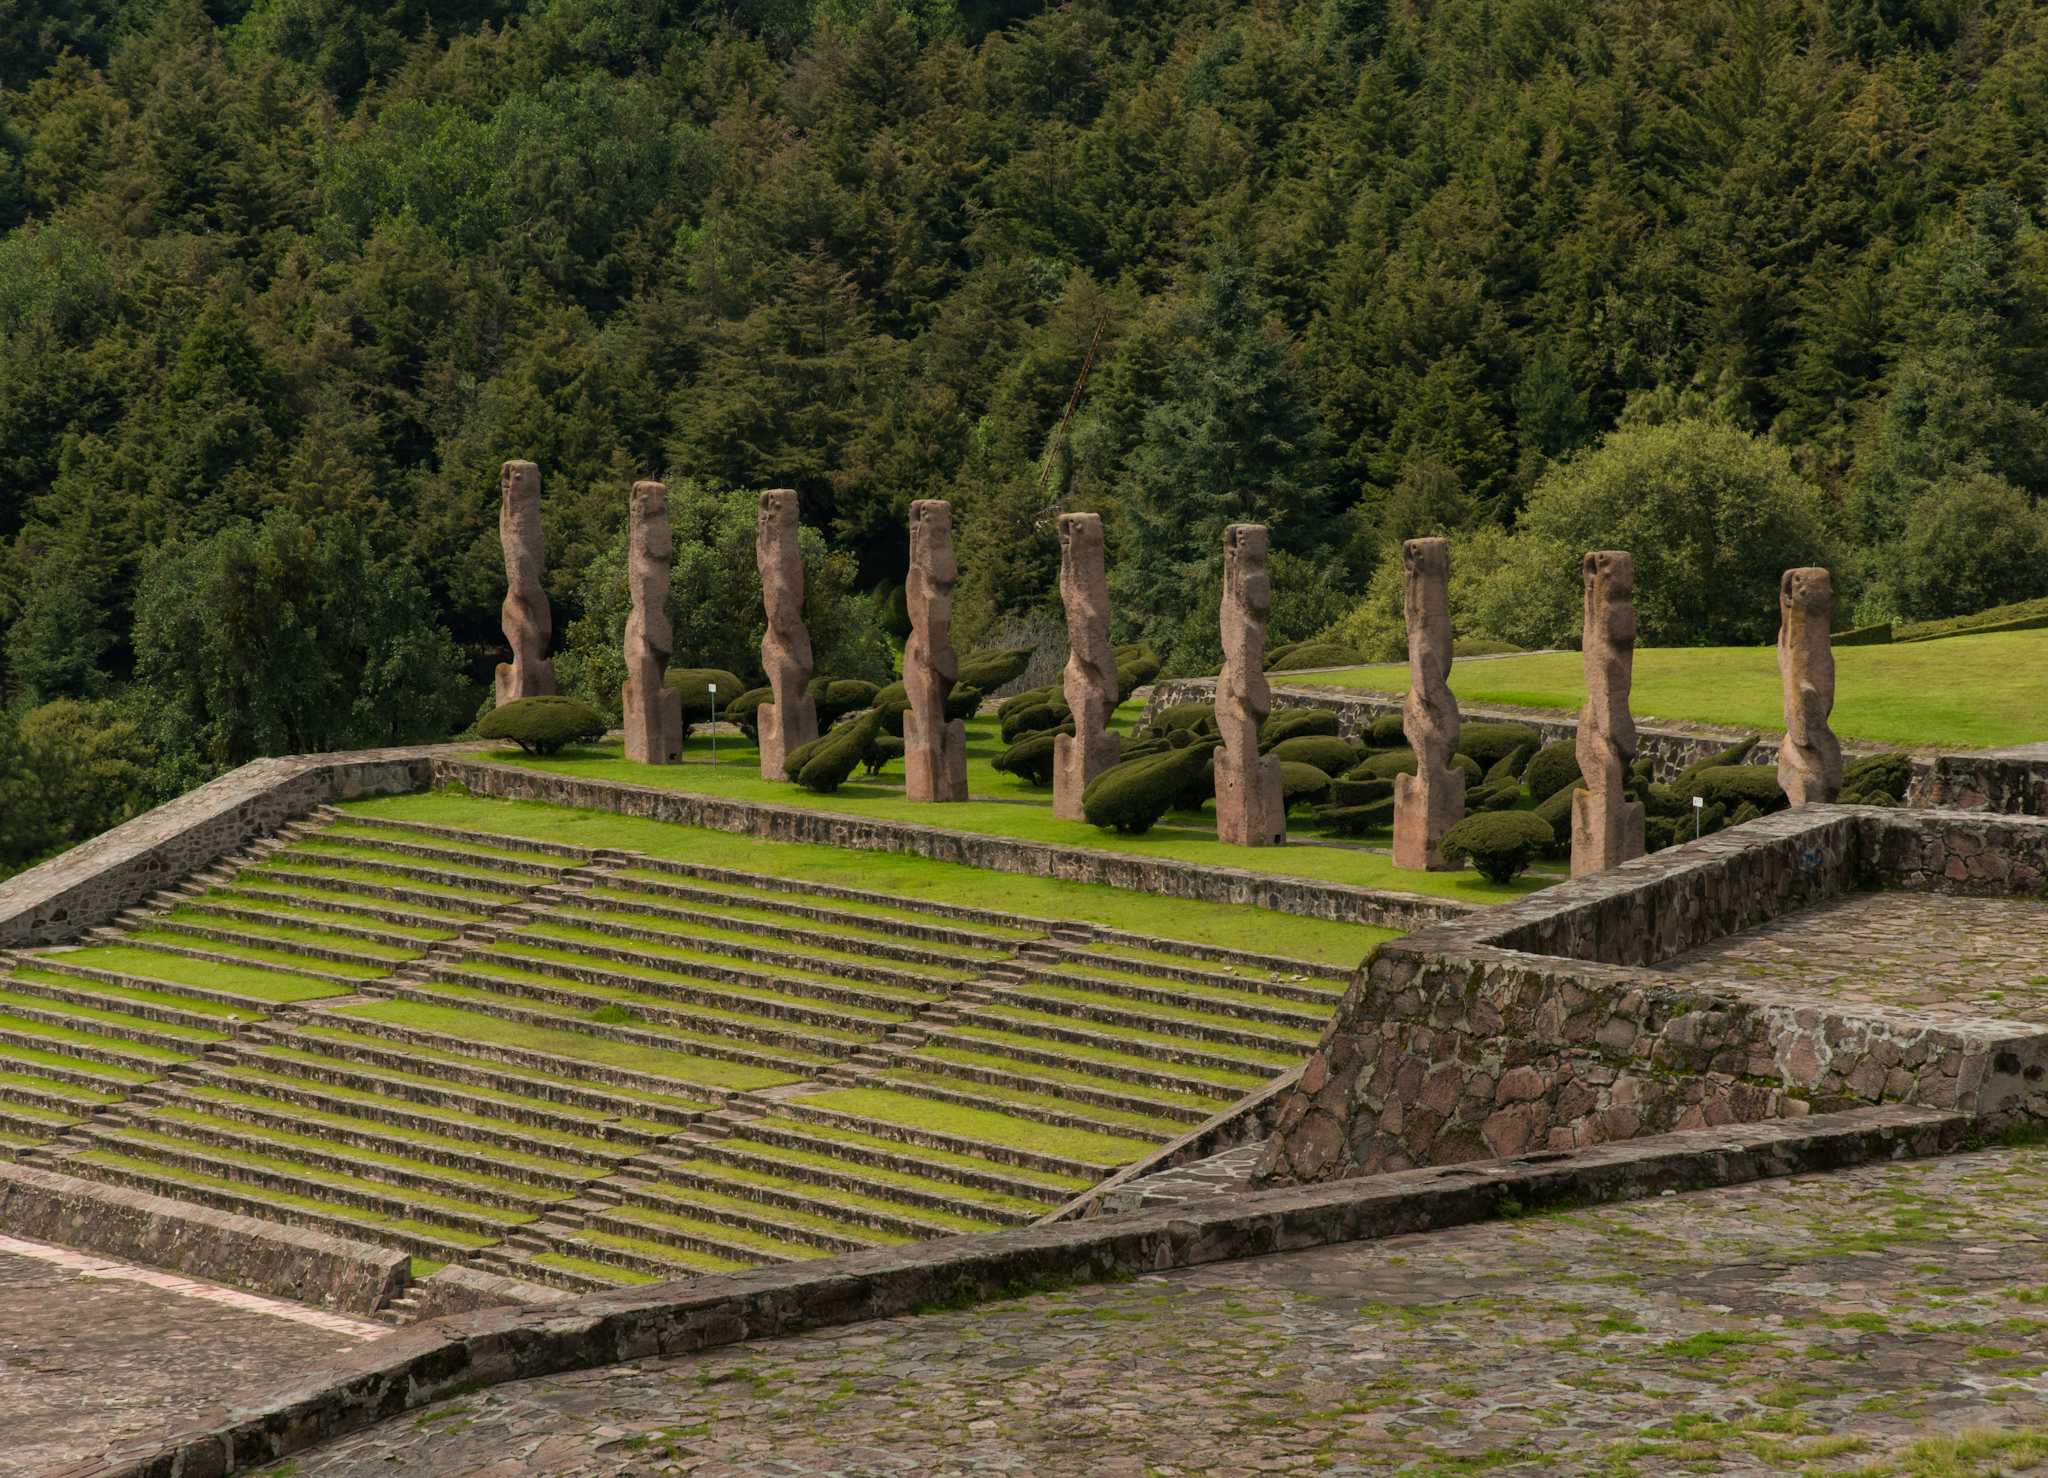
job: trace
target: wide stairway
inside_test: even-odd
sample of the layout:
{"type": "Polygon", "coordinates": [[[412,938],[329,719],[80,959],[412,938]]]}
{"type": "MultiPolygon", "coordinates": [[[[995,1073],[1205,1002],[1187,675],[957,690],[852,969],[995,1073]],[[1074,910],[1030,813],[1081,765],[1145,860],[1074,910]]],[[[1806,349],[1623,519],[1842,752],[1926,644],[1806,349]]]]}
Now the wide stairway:
{"type": "Polygon", "coordinates": [[[679,1278],[1033,1222],[1302,1060],[1346,982],[1327,967],[664,860],[351,815],[328,808],[133,911],[79,946],[0,954],[0,1157],[409,1251],[418,1277],[454,1262],[573,1290],[679,1278]]]}

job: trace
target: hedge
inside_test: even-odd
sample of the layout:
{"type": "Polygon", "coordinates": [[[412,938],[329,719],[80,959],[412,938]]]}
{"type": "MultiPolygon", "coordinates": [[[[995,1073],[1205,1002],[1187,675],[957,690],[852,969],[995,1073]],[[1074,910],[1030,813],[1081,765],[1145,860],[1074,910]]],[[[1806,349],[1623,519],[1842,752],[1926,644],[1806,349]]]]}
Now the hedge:
{"type": "Polygon", "coordinates": [[[992,649],[971,653],[960,661],[957,673],[957,683],[977,688],[985,694],[1016,680],[1023,675],[1034,653],[1034,648],[1025,646],[1003,649],[992,649]]]}
{"type": "Polygon", "coordinates": [[[1487,880],[1505,884],[1524,871],[1541,852],[1555,842],[1555,834],[1550,824],[1534,811],[1505,810],[1469,815],[1454,825],[1442,836],[1441,849],[1446,858],[1454,862],[1468,860],[1487,880]]]}
{"type": "Polygon", "coordinates": [[[878,731],[862,758],[862,764],[869,777],[877,776],[888,763],[902,758],[905,753],[905,743],[902,738],[880,730],[878,725],[878,731]]]}
{"type": "Polygon", "coordinates": [[[801,766],[790,765],[791,778],[807,789],[822,793],[834,792],[863,761],[880,732],[880,713],[871,708],[841,724],[814,744],[800,747],[805,760],[801,766]]]}
{"type": "Polygon", "coordinates": [[[1001,720],[1000,729],[1004,742],[1013,744],[1027,734],[1055,729],[1072,721],[1072,712],[1063,699],[1055,699],[1022,709],[1001,720]]]}
{"type": "MultiPolygon", "coordinates": [[[[1398,774],[1416,774],[1417,761],[1413,750],[1401,749],[1380,752],[1368,756],[1344,775],[1350,779],[1389,779],[1398,774]]],[[[1460,753],[1452,756],[1451,767],[1465,775],[1469,787],[1483,782],[1483,772],[1473,757],[1460,753]]]]}
{"type": "Polygon", "coordinates": [[[606,723],[596,710],[578,700],[562,696],[538,696],[515,700],[491,710],[476,727],[480,738],[509,740],[526,752],[550,756],[572,743],[595,741],[605,736],[606,723]]]}
{"type": "Polygon", "coordinates": [[[749,738],[758,738],[757,710],[764,704],[772,703],[774,695],[772,687],[764,686],[745,691],[720,710],[721,717],[738,725],[749,738]]]}
{"type": "Polygon", "coordinates": [[[729,670],[706,669],[671,669],[664,675],[665,686],[679,694],[682,701],[682,716],[686,724],[709,720],[712,701],[711,685],[715,683],[717,706],[722,717],[727,704],[736,700],[748,691],[740,678],[729,670]]]}
{"type": "Polygon", "coordinates": [[[1569,854],[1571,835],[1572,799],[1581,787],[1575,780],[1539,803],[1530,813],[1542,819],[1553,830],[1553,840],[1542,849],[1541,855],[1551,858],[1562,858],[1569,854]]]}
{"type": "Polygon", "coordinates": [[[1741,765],[1758,744],[1758,736],[1753,735],[1737,743],[1693,762],[1681,770],[1671,784],[1682,789],[1692,784],[1699,774],[1708,769],[1741,765]]]}
{"type": "Polygon", "coordinates": [[[1317,736],[1336,737],[1339,732],[1339,720],[1335,711],[1310,707],[1292,707],[1274,711],[1261,727],[1259,739],[1262,752],[1268,751],[1282,741],[1296,737],[1317,736]]]}
{"type": "Polygon", "coordinates": [[[1064,733],[1071,733],[1073,727],[1069,724],[1060,729],[1043,730],[1025,735],[992,762],[994,770],[1016,776],[1035,786],[1049,786],[1053,780],[1057,739],[1064,733]]]}
{"type": "Polygon", "coordinates": [[[1314,820],[1327,830],[1345,836],[1359,836],[1391,823],[1394,801],[1390,798],[1362,804],[1330,804],[1316,807],[1312,813],[1314,820]]]}
{"type": "Polygon", "coordinates": [[[1114,648],[1114,657],[1117,667],[1119,702],[1128,699],[1135,690],[1150,683],[1157,677],[1162,665],[1161,661],[1148,645],[1141,643],[1134,643],[1114,648]]]}
{"type": "Polygon", "coordinates": [[[1543,746],[1536,751],[1523,771],[1522,778],[1530,793],[1540,800],[1546,799],[1565,787],[1577,783],[1582,777],[1576,754],[1576,739],[1563,739],[1543,746]]]}
{"type": "Polygon", "coordinates": [[[1841,791],[1845,802],[1853,795],[1863,798],[1853,803],[1870,804],[1903,803],[1912,777],[1912,763],[1905,754],[1881,753],[1853,761],[1844,768],[1841,791]],[[1881,795],[1884,799],[1870,799],[1881,795]]]}
{"type": "Polygon", "coordinates": [[[1329,668],[1361,665],[1363,660],[1360,654],[1353,649],[1334,643],[1309,642],[1290,647],[1282,659],[1268,661],[1265,668],[1266,673],[1283,673],[1321,668],[1329,668]]]}
{"type": "Polygon", "coordinates": [[[1360,751],[1351,742],[1334,736],[1318,735],[1302,735],[1284,740],[1271,747],[1270,754],[1283,762],[1294,762],[1310,764],[1332,777],[1342,774],[1360,761],[1360,751]]]}
{"type": "Polygon", "coordinates": [[[1529,761],[1537,750],[1537,743],[1532,738],[1499,760],[1486,770],[1485,779],[1488,784],[1512,779],[1519,782],[1529,761]]]}
{"type": "Polygon", "coordinates": [[[1513,722],[1475,722],[1462,725],[1456,752],[1470,756],[1484,771],[1526,744],[1532,746],[1541,745],[1540,734],[1529,725],[1513,722]]]}
{"type": "Polygon", "coordinates": [[[1333,804],[1344,806],[1362,806],[1393,798],[1394,787],[1392,779],[1359,779],[1341,778],[1332,782],[1331,799],[1333,804]]]}
{"type": "Polygon", "coordinates": [[[1710,767],[1699,771],[1692,779],[1692,792],[1701,796],[1711,805],[1717,804],[1732,809],[1749,802],[1765,813],[1782,809],[1788,802],[1778,783],[1775,769],[1767,766],[1736,764],[1710,767]]]}
{"type": "Polygon", "coordinates": [[[1150,829],[1202,775],[1217,741],[1205,739],[1140,759],[1124,761],[1102,772],[1086,787],[1082,799],[1084,813],[1091,824],[1129,834],[1142,834],[1150,829]]]}
{"type": "Polygon", "coordinates": [[[1168,731],[1177,729],[1194,730],[1205,721],[1213,725],[1216,710],[1214,702],[1191,702],[1166,706],[1152,716],[1147,725],[1154,730],[1168,731]]]}
{"type": "Polygon", "coordinates": [[[821,729],[829,729],[847,715],[875,707],[879,691],[876,685],[862,680],[820,676],[813,678],[807,687],[807,693],[813,700],[821,729]]]}
{"type": "Polygon", "coordinates": [[[1323,770],[1311,764],[1295,761],[1281,760],[1280,767],[1283,801],[1283,809],[1291,810],[1298,804],[1319,804],[1328,797],[1331,787],[1331,777],[1323,770]]]}

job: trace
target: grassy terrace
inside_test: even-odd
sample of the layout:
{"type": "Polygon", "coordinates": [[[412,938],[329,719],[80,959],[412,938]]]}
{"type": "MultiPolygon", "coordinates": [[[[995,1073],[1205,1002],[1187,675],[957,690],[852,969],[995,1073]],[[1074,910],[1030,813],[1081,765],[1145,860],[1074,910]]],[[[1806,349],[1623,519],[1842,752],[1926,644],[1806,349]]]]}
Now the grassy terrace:
{"type": "MultiPolygon", "coordinates": [[[[1928,643],[1843,647],[1836,650],[1837,698],[1832,727],[1844,738],[1919,747],[2003,747],[2048,739],[2048,628],[1957,637],[1928,643]]],[[[1639,649],[1635,657],[1632,707],[1640,723],[1660,719],[1782,732],[1781,690],[1774,648],[1639,649]]],[[[1545,653],[1455,664],[1451,689],[1464,702],[1572,710],[1584,702],[1582,657],[1577,653],[1545,653]]],[[[1407,691],[1406,665],[1387,664],[1289,679],[1298,684],[1397,693],[1407,691]]]]}
{"type": "MultiPolygon", "coordinates": [[[[1292,820],[1289,846],[1245,849],[1216,841],[1213,813],[1171,815],[1143,836],[1128,836],[1052,816],[1050,788],[1037,788],[991,767],[1004,749],[996,720],[986,716],[967,723],[969,801],[942,806],[906,801],[900,764],[871,779],[858,774],[834,794],[820,795],[790,784],[762,780],[756,748],[737,736],[720,736],[715,743],[700,734],[685,742],[682,764],[651,767],[626,761],[615,742],[542,758],[511,749],[485,751],[481,759],[582,778],[611,780],[750,801],[802,806],[880,819],[912,822],[1023,840],[1246,869],[1276,875],[1486,903],[1506,900],[1545,884],[1549,878],[1524,879],[1505,887],[1488,883],[1472,872],[1426,873],[1396,871],[1386,850],[1391,838],[1385,833],[1354,839],[1325,836],[1299,816],[1292,820]]],[[[1141,707],[1127,703],[1117,712],[1116,727],[1128,729],[1141,707]]]]}

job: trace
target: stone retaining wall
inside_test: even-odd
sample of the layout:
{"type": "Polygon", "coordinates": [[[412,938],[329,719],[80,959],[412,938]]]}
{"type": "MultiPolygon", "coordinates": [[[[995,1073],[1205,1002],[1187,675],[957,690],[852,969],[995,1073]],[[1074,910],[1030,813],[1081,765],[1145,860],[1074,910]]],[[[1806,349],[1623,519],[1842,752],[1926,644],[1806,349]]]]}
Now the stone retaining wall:
{"type": "Polygon", "coordinates": [[[1510,1204],[1526,1209],[1616,1201],[1954,1150],[1972,1129],[1964,1115],[1890,1109],[1615,1144],[1572,1156],[1392,1175],[1368,1181],[1240,1194],[1117,1216],[948,1239],[593,1296],[543,1310],[477,1312],[424,1323],[344,1352],[331,1364],[268,1392],[230,1395],[196,1427],[49,1478],[188,1478],[251,1468],[465,1391],[519,1379],[902,1315],[918,1309],[1258,1255],[1444,1228],[1492,1218],[1510,1204]]]}
{"type": "Polygon", "coordinates": [[[258,760],[0,883],[0,948],[70,942],[159,890],[233,852],[319,805],[366,795],[391,794],[423,788],[428,782],[431,758],[441,746],[258,760]]]}
{"type": "Polygon", "coordinates": [[[1963,1110],[1991,1125],[2048,1121],[2048,1029],[2022,1022],[1927,1015],[1876,1004],[1819,1000],[1738,978],[1694,980],[1656,970],[1657,962],[1857,889],[1881,885],[1981,895],[2038,892],[2048,874],[2048,820],[1836,806],[1786,812],[1383,945],[1359,971],[1282,1111],[1260,1173],[1262,1179],[1313,1182],[1546,1149],[1572,1149],[1632,1136],[1892,1101],[1963,1110]]]}
{"type": "Polygon", "coordinates": [[[107,1185],[21,1165],[0,1163],[0,1225],[12,1236],[82,1250],[339,1311],[369,1315],[406,1289],[411,1261],[407,1253],[184,1203],[136,1190],[107,1185]]]}
{"type": "MultiPolygon", "coordinates": [[[[1913,773],[1906,799],[1907,806],[2048,816],[2048,756],[1986,751],[1912,756],[1913,773]]],[[[1668,782],[1687,766],[1758,731],[1714,726],[1669,724],[1638,722],[1639,754],[1652,760],[1657,781],[1668,782]]],[[[1275,683],[1271,695],[1274,707],[1314,707],[1336,712],[1341,735],[1358,739],[1377,717],[1400,714],[1404,695],[1275,683]]],[[[1461,704],[1461,715],[1472,721],[1522,723],[1535,729],[1545,744],[1577,736],[1577,716],[1546,710],[1461,704]]],[[[1213,701],[1214,678],[1172,680],[1153,685],[1146,712],[1179,703],[1213,701]]],[[[1775,766],[1782,739],[1779,734],[1764,732],[1751,753],[1749,763],[1775,766]]],[[[1848,745],[1844,752],[1850,759],[1883,751],[1882,745],[1848,745]]]]}
{"type": "Polygon", "coordinates": [[[1406,930],[1472,912],[1472,904],[1273,875],[1242,869],[1017,840],[914,823],[870,818],[803,807],[750,802],[441,755],[432,762],[433,783],[459,782],[475,794],[605,811],[781,841],[828,845],[845,849],[899,852],[996,871],[1107,885],[1135,891],[1217,903],[1249,904],[1284,913],[1406,930]]]}

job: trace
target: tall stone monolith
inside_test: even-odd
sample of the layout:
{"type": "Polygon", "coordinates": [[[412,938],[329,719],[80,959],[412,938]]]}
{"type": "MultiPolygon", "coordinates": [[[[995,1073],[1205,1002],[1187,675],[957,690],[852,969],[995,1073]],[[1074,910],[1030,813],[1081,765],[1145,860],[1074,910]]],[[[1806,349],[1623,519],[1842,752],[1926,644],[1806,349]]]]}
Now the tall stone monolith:
{"type": "Polygon", "coordinates": [[[507,577],[507,593],[501,608],[502,625],[513,660],[496,668],[496,701],[498,705],[529,697],[555,694],[555,676],[548,655],[552,632],[550,605],[544,590],[545,548],[540,512],[540,473],[535,463],[513,460],[501,464],[500,532],[507,577]]]}
{"type": "Polygon", "coordinates": [[[1259,732],[1271,709],[1270,692],[1264,672],[1266,633],[1272,598],[1267,566],[1268,532],[1263,525],[1237,524],[1225,529],[1223,591],[1219,617],[1224,660],[1216,689],[1216,718],[1223,742],[1214,757],[1218,840],[1246,846],[1276,845],[1286,840],[1285,808],[1278,760],[1259,754],[1259,732]]]}
{"type": "Polygon", "coordinates": [[[761,705],[756,712],[761,774],[766,779],[784,780],[786,755],[819,736],[815,701],[806,691],[813,675],[813,652],[804,617],[804,575],[799,536],[799,502],[795,490],[777,489],[761,493],[757,511],[757,566],[762,585],[766,625],[761,647],[762,663],[774,695],[771,703],[761,705]]]}
{"type": "Polygon", "coordinates": [[[1584,592],[1582,642],[1587,699],[1577,729],[1576,754],[1584,785],[1573,794],[1571,870],[1573,876],[1606,870],[1645,853],[1644,806],[1628,798],[1629,771],[1636,756],[1637,736],[1629,706],[1636,624],[1633,600],[1633,558],[1624,551],[1587,552],[1583,565],[1584,592]]]}
{"type": "Polygon", "coordinates": [[[1439,844],[1445,832],[1464,816],[1465,776],[1451,766],[1460,734],[1460,713],[1447,681],[1453,658],[1453,637],[1448,600],[1449,544],[1443,537],[1406,540],[1402,552],[1405,577],[1404,604],[1409,650],[1410,684],[1403,711],[1403,730],[1417,758],[1416,774],[1395,776],[1393,859],[1396,868],[1421,871],[1446,867],[1439,844]]]}
{"type": "Polygon", "coordinates": [[[1831,648],[1832,586],[1828,569],[1802,566],[1784,571],[1780,588],[1781,626],[1778,641],[1786,736],[1778,757],[1778,780],[1791,805],[1824,804],[1837,799],[1842,783],[1842,749],[1828,722],[1835,697],[1835,666],[1831,648]]]}
{"type": "Polygon", "coordinates": [[[904,654],[903,668],[909,706],[904,716],[906,798],[913,801],[946,802],[967,800],[964,722],[945,718],[945,706],[957,679],[958,665],[950,634],[952,593],[958,574],[952,541],[949,503],[943,500],[916,500],[910,509],[910,563],[905,592],[912,629],[904,654]]]}
{"type": "Polygon", "coordinates": [[[625,630],[624,650],[627,678],[622,694],[624,745],[626,759],[645,764],[669,764],[680,756],[682,736],[681,695],[666,686],[665,679],[673,648],[673,628],[667,610],[675,548],[664,483],[644,481],[633,484],[629,507],[628,538],[628,586],[631,606],[625,630]]]}
{"type": "Polygon", "coordinates": [[[1107,728],[1119,696],[1116,659],[1109,637],[1109,607],[1106,580],[1104,536],[1100,515],[1093,513],[1064,513],[1057,518],[1062,557],[1060,589],[1066,616],[1070,653],[1064,672],[1064,696],[1073,716],[1075,734],[1055,737],[1053,812],[1059,819],[1086,820],[1081,798],[1088,783],[1119,760],[1121,740],[1107,728]]]}

